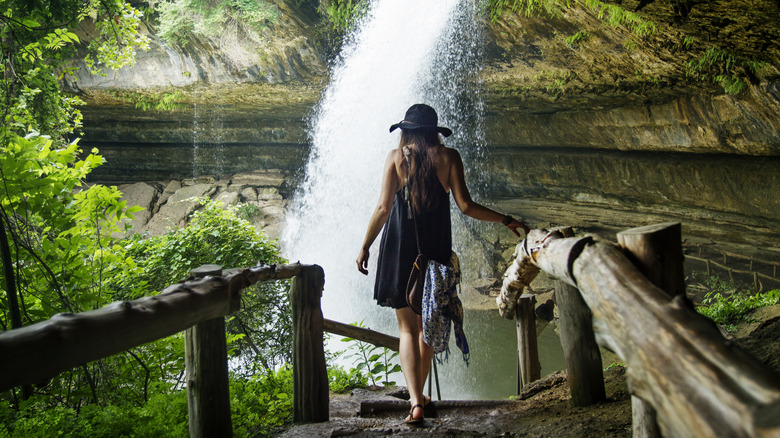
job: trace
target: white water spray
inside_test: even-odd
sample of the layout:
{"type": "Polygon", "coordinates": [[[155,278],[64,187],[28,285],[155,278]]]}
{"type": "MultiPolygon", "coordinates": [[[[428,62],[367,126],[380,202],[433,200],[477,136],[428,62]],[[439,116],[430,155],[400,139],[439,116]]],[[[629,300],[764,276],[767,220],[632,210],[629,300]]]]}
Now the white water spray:
{"type": "Polygon", "coordinates": [[[450,146],[467,136],[463,124],[474,123],[474,112],[463,116],[463,109],[457,107],[462,91],[453,89],[459,79],[455,74],[464,70],[464,66],[452,64],[468,62],[475,67],[474,55],[464,57],[463,53],[473,49],[475,37],[474,29],[462,29],[461,22],[475,23],[473,0],[422,1],[418,0],[384,0],[375,2],[363,24],[346,47],[332,74],[332,80],[312,120],[311,135],[312,148],[304,179],[287,220],[282,239],[285,254],[291,259],[323,266],[327,277],[322,302],[324,316],[344,322],[365,321],[367,326],[384,330],[394,330],[393,312],[381,312],[373,300],[373,285],[379,238],[372,249],[370,275],[366,277],[358,273],[355,262],[368,222],[379,196],[382,169],[388,152],[399,144],[399,133],[388,134],[389,125],[402,119],[405,111],[412,104],[422,102],[430,104],[439,112],[441,123],[457,132],[448,142],[450,146]]]}
{"type": "MultiPolygon", "coordinates": [[[[282,249],[288,259],[323,266],[326,278],[321,307],[325,318],[348,323],[362,321],[367,327],[393,335],[397,334],[394,311],[376,305],[372,295],[380,237],[372,246],[368,277],[359,273],[355,262],[371,215],[379,197],[382,171],[388,152],[399,145],[400,132],[388,133],[389,125],[401,120],[407,108],[414,103],[427,103],[437,110],[441,125],[452,128],[455,133],[445,140],[446,145],[459,149],[466,166],[466,178],[475,200],[485,190],[485,173],[477,169],[483,161],[482,108],[477,85],[482,46],[480,22],[474,0],[376,0],[363,24],[353,35],[332,72],[331,81],[310,123],[311,150],[303,181],[295,197],[282,237],[282,249]]],[[[443,398],[501,398],[512,395],[515,368],[515,323],[499,319],[496,313],[474,312],[466,315],[465,328],[472,350],[471,367],[466,368],[457,354],[452,355],[449,366],[439,367],[443,398]]],[[[492,271],[477,230],[483,225],[458,213],[453,214],[453,246],[459,254],[465,278],[472,278],[492,271]]],[[[327,345],[332,351],[341,345],[327,345]]],[[[404,381],[397,374],[393,379],[404,381]]]]}

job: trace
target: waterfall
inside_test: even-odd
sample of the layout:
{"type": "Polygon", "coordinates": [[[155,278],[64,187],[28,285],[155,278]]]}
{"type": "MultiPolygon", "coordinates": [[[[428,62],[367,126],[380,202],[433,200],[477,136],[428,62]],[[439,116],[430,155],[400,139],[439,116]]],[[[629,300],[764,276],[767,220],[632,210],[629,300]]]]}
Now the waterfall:
{"type": "Polygon", "coordinates": [[[225,159],[224,118],[224,111],[222,107],[207,106],[203,109],[199,108],[197,101],[197,90],[195,90],[195,101],[193,105],[192,140],[192,177],[209,174],[219,177],[224,176],[225,172],[224,163],[225,159]]]}
{"type": "MultiPolygon", "coordinates": [[[[473,85],[479,69],[480,29],[475,2],[471,0],[378,0],[373,2],[366,17],[347,43],[332,70],[331,81],[310,121],[311,150],[304,177],[288,214],[281,241],[284,254],[291,260],[323,266],[326,278],[322,301],[323,315],[327,318],[347,323],[363,321],[367,327],[392,334],[397,333],[394,312],[378,307],[373,299],[373,287],[380,235],[372,246],[368,277],[357,272],[355,262],[371,215],[379,198],[383,166],[388,152],[399,145],[400,131],[388,132],[390,125],[401,120],[407,108],[414,103],[427,103],[437,110],[441,125],[450,127],[455,133],[444,141],[447,146],[458,148],[467,164],[477,159],[482,149],[481,110],[476,86],[463,87],[464,82],[473,85]]],[[[479,192],[479,182],[473,169],[467,177],[472,192],[479,192]]],[[[454,231],[454,240],[473,233],[454,231]]],[[[458,225],[460,213],[453,215],[455,229],[463,229],[458,225]]]]}

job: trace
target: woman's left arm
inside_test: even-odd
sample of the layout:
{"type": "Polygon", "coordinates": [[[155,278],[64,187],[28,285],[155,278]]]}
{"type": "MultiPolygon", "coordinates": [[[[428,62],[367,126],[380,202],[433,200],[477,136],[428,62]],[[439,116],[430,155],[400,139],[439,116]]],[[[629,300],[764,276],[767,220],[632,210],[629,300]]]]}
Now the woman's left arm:
{"type": "Polygon", "coordinates": [[[517,237],[522,237],[517,229],[522,229],[526,235],[529,231],[529,227],[523,222],[495,211],[472,200],[468,189],[465,182],[464,172],[462,160],[459,154],[456,150],[450,150],[450,156],[449,181],[453,197],[462,213],[479,220],[501,223],[509,228],[517,237]]]}
{"type": "Polygon", "coordinates": [[[393,204],[394,196],[398,189],[399,185],[395,162],[396,155],[400,153],[398,149],[394,149],[388,155],[384,167],[382,181],[382,186],[378,203],[370,219],[367,231],[360,251],[357,260],[358,270],[366,276],[368,273],[369,249],[381,230],[389,215],[393,204]]]}

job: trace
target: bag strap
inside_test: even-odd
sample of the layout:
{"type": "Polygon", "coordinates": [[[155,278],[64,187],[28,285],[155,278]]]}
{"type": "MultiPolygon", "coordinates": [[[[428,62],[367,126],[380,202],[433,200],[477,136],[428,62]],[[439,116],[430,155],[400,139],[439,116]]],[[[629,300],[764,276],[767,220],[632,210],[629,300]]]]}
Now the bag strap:
{"type": "Polygon", "coordinates": [[[417,246],[418,250],[418,254],[422,254],[420,242],[420,238],[418,230],[416,218],[413,211],[413,207],[411,202],[411,198],[409,190],[410,164],[411,150],[409,145],[403,146],[403,152],[404,158],[406,162],[406,183],[404,187],[404,194],[405,200],[407,204],[408,215],[414,222],[414,227],[417,246]]]}

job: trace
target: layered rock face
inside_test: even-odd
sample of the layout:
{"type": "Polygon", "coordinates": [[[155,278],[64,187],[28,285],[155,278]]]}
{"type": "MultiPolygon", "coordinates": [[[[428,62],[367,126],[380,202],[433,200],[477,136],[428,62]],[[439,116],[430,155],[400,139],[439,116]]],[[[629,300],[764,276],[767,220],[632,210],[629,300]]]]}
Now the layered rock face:
{"type": "Polygon", "coordinates": [[[164,234],[174,229],[186,226],[191,214],[199,208],[201,199],[211,199],[221,202],[226,208],[241,205],[239,215],[252,222],[257,229],[263,231],[270,239],[277,239],[281,233],[289,197],[289,186],[287,182],[287,174],[279,170],[267,170],[235,174],[222,178],[206,177],[150,183],[140,182],[118,186],[128,204],[142,206],[144,210],[135,214],[133,220],[128,222],[130,226],[129,232],[155,236],[164,234]]]}
{"type": "MultiPolygon", "coordinates": [[[[137,53],[137,63],[134,67],[106,71],[105,76],[90,74],[83,59],[75,59],[72,64],[80,69],[65,83],[70,89],[89,91],[112,89],[136,90],[154,88],[183,87],[201,84],[277,84],[310,79],[327,74],[326,61],[320,46],[322,42],[317,33],[317,25],[320,18],[315,6],[305,1],[277,1],[278,18],[268,23],[260,36],[262,41],[236,41],[229,45],[220,45],[218,41],[203,41],[193,37],[184,44],[173,47],[158,37],[153,27],[147,27],[141,30],[150,38],[149,50],[137,53]]],[[[89,41],[96,32],[86,24],[80,27],[78,33],[81,41],[89,41]]]]}
{"type": "Polygon", "coordinates": [[[780,5],[771,1],[654,2],[626,0],[615,2],[629,11],[648,3],[641,11],[642,17],[656,23],[656,32],[642,38],[622,27],[611,27],[598,17],[598,11],[581,6],[531,18],[507,13],[487,27],[487,56],[483,84],[489,123],[488,142],[493,145],[591,148],[639,151],[669,151],[755,155],[780,155],[780,74],[780,5]],[[726,94],[712,79],[718,75],[727,76],[726,59],[741,65],[732,72],[745,75],[746,64],[761,60],[759,71],[747,73],[747,89],[734,96],[726,94]],[[708,51],[721,54],[720,61],[699,68],[695,67],[708,51]],[[687,4],[685,13],[679,11],[679,4],[687,4]]]}
{"type": "MultiPolygon", "coordinates": [[[[484,102],[486,145],[480,163],[466,163],[489,181],[480,198],[507,211],[525,216],[533,226],[572,225],[586,230],[617,229],[669,220],[683,221],[683,232],[760,248],[770,257],[778,258],[780,235],[776,223],[780,215],[780,116],[780,7],[771,0],[691,2],[654,0],[639,11],[658,25],[654,34],[639,39],[623,26],[611,27],[598,17],[598,12],[579,6],[531,18],[505,11],[497,21],[485,20],[485,67],[473,86],[484,102]],[[713,46],[733,56],[747,87],[737,95],[726,94],[719,84],[693,76],[688,62],[699,60],[713,46]],[[757,71],[744,67],[751,60],[763,62],[757,71]]],[[[268,28],[267,56],[253,68],[242,68],[204,42],[189,49],[171,48],[155,38],[154,49],[139,57],[138,66],[104,78],[79,76],[72,86],[86,95],[84,146],[97,146],[109,162],[92,175],[96,180],[115,183],[179,181],[209,174],[226,181],[236,174],[265,169],[280,169],[288,178],[287,186],[294,187],[308,153],[307,122],[327,82],[327,58],[315,2],[278,1],[282,18],[268,28]],[[144,112],[111,96],[114,89],[181,91],[184,108],[171,112],[144,112]]],[[[631,11],[640,6],[639,0],[609,1],[631,11]]],[[[720,63],[707,74],[727,73],[720,63]]],[[[499,255],[507,245],[495,243],[499,255]]]]}

